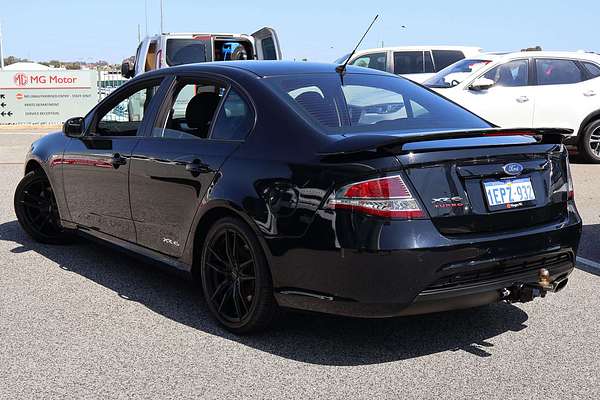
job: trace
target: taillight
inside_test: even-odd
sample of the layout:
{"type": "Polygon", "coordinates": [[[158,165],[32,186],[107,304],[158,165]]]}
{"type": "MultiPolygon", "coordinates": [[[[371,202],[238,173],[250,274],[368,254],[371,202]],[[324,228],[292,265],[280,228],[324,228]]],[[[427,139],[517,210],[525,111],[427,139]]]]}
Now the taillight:
{"type": "Polygon", "coordinates": [[[333,209],[345,209],[366,214],[384,217],[404,219],[424,218],[425,214],[400,175],[381,178],[377,178],[347,185],[334,193],[327,201],[326,207],[333,209]]]}
{"type": "Polygon", "coordinates": [[[568,187],[568,200],[574,200],[574,188],[570,164],[568,157],[567,158],[566,162],[567,170],[567,177],[568,183],[567,181],[568,187]]]}

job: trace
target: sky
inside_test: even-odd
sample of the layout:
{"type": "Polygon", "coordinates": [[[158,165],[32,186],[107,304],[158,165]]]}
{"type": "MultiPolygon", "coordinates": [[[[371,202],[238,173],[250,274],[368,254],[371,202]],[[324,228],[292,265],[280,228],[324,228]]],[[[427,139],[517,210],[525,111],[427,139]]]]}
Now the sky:
{"type": "MultiPolygon", "coordinates": [[[[360,48],[380,47],[382,42],[387,46],[435,44],[440,45],[465,45],[482,47],[485,51],[505,51],[540,45],[546,50],[600,50],[599,30],[600,0],[563,1],[553,0],[505,0],[489,1],[429,0],[415,1],[389,0],[367,1],[262,0],[246,1],[164,0],[164,30],[168,32],[204,32],[251,33],[264,26],[271,26],[277,30],[284,59],[308,59],[312,61],[331,61],[351,51],[375,15],[381,15],[360,48]]],[[[138,41],[138,23],[141,27],[142,36],[160,32],[160,0],[42,0],[0,0],[0,21],[2,28],[5,57],[9,55],[40,61],[54,59],[88,61],[105,60],[115,64],[134,54],[138,41]],[[148,16],[146,25],[146,3],[148,16]]]]}

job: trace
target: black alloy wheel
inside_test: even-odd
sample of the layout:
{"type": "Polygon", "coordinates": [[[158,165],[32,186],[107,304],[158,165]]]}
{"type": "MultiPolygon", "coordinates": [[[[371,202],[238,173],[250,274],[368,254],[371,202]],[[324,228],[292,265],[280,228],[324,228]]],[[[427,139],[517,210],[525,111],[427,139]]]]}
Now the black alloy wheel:
{"type": "Polygon", "coordinates": [[[210,229],[203,246],[201,265],[201,275],[204,294],[209,309],[215,318],[229,330],[238,334],[254,332],[265,328],[273,320],[277,307],[274,299],[270,274],[261,248],[254,234],[246,224],[234,218],[226,218],[219,221],[210,229]]]}
{"type": "Polygon", "coordinates": [[[64,230],[60,224],[60,219],[56,200],[51,185],[43,171],[35,170],[25,175],[17,187],[14,199],[14,207],[17,218],[21,226],[34,240],[42,243],[55,244],[61,244],[69,241],[70,235],[64,230]]]}
{"type": "Polygon", "coordinates": [[[585,129],[582,136],[580,144],[580,152],[583,156],[587,162],[594,163],[600,163],[600,120],[597,120],[590,123],[585,129]]]}

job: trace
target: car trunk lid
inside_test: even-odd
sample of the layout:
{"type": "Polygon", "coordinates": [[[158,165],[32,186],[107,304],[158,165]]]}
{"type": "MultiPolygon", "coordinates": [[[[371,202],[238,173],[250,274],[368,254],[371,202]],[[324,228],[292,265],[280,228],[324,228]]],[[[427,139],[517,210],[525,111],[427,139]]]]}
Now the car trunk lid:
{"type": "Polygon", "coordinates": [[[560,220],[566,215],[569,195],[567,153],[561,142],[563,137],[571,133],[566,130],[511,130],[492,129],[474,132],[440,132],[392,138],[378,138],[381,144],[367,146],[368,138],[352,138],[353,143],[338,143],[338,153],[332,152],[336,146],[330,146],[327,158],[362,151],[384,152],[394,154],[428,214],[439,231],[446,235],[455,235],[519,229],[560,220]],[[355,145],[361,141],[362,145],[355,145]]]}

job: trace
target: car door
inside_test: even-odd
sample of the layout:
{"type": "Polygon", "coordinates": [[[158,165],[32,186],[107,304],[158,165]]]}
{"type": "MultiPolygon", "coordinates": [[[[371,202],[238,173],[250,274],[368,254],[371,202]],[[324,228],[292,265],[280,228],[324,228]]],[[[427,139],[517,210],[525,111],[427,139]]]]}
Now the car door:
{"type": "Polygon", "coordinates": [[[585,117],[600,107],[600,102],[598,97],[600,86],[597,79],[589,79],[590,75],[585,66],[574,60],[568,59],[535,58],[536,78],[536,104],[534,116],[534,127],[551,127],[568,128],[578,131],[581,124],[585,117]]]}
{"type": "Polygon", "coordinates": [[[263,28],[253,33],[252,35],[255,41],[255,50],[258,60],[282,60],[282,54],[279,41],[276,33],[274,29],[267,27],[263,27],[263,28]]]}
{"type": "Polygon", "coordinates": [[[141,139],[132,156],[130,179],[131,207],[139,244],[168,255],[177,257],[181,256],[195,215],[214,180],[218,178],[219,169],[228,156],[236,150],[253,125],[254,115],[249,104],[239,92],[227,82],[199,77],[180,77],[167,96],[149,136],[141,139]]]}
{"type": "Polygon", "coordinates": [[[394,51],[392,57],[392,63],[393,65],[392,72],[397,75],[401,75],[416,82],[420,83],[431,77],[434,71],[434,67],[430,51],[416,50],[411,50],[409,51],[394,51]]]}
{"type": "Polygon", "coordinates": [[[506,62],[495,66],[479,76],[491,80],[494,85],[488,89],[476,90],[469,85],[474,81],[469,82],[463,89],[453,92],[451,98],[466,108],[492,123],[504,128],[523,127],[532,127],[536,98],[534,93],[528,59],[520,59],[506,62]]]}
{"type": "Polygon", "coordinates": [[[63,157],[63,180],[67,204],[73,221],[79,225],[132,242],[136,240],[135,230],[131,215],[128,183],[131,154],[145,128],[146,116],[152,113],[155,103],[154,99],[163,78],[155,78],[142,81],[118,91],[109,96],[86,120],[89,126],[82,138],[73,138],[67,143],[63,157]]]}

